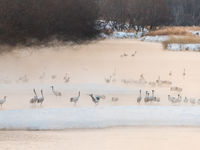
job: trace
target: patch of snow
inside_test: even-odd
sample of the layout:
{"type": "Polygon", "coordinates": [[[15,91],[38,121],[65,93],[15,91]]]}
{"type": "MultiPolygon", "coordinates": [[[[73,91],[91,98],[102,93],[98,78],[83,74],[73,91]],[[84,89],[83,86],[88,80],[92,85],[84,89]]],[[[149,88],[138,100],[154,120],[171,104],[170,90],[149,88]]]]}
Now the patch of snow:
{"type": "Polygon", "coordinates": [[[20,129],[45,130],[68,129],[71,128],[101,128],[117,126],[200,126],[200,111],[199,107],[191,107],[169,106],[115,106],[110,107],[83,107],[65,108],[41,109],[19,110],[14,110],[0,111],[0,130],[9,129],[20,129]]]}
{"type": "Polygon", "coordinates": [[[112,26],[109,24],[108,23],[105,27],[105,29],[110,30],[108,29],[112,29],[112,26]]]}
{"type": "Polygon", "coordinates": [[[190,31],[193,35],[200,36],[200,31],[190,31]]]}
{"type": "Polygon", "coordinates": [[[136,38],[141,38],[145,33],[141,31],[136,33],[136,38]]]}
{"type": "Polygon", "coordinates": [[[138,33],[130,32],[122,32],[114,31],[111,35],[103,34],[105,33],[100,33],[100,37],[105,38],[121,39],[129,38],[130,39],[141,38],[143,36],[143,32],[136,32],[138,33]]]}
{"type": "Polygon", "coordinates": [[[100,37],[103,38],[109,38],[109,35],[108,35],[104,33],[100,33],[100,37]]]}
{"type": "Polygon", "coordinates": [[[141,26],[134,26],[134,27],[132,26],[128,23],[122,24],[118,23],[115,21],[109,21],[101,20],[97,20],[96,23],[96,29],[100,31],[101,33],[102,30],[102,33],[100,35],[100,37],[107,38],[140,38],[145,34],[148,32],[149,32],[148,29],[140,27],[141,26]],[[104,31],[108,31],[108,33],[114,32],[112,33],[114,34],[108,35],[103,33],[104,31]],[[131,30],[136,31],[134,32],[128,32],[131,30]]]}
{"type": "Polygon", "coordinates": [[[146,28],[144,28],[143,31],[145,33],[149,32],[150,31],[146,28]]]}
{"type": "Polygon", "coordinates": [[[141,38],[142,41],[151,42],[161,42],[169,40],[169,36],[145,36],[141,38]]]}
{"type": "Polygon", "coordinates": [[[179,51],[183,50],[194,51],[200,51],[200,44],[179,44],[173,43],[175,44],[168,44],[167,49],[170,50],[179,51]]]}
{"type": "Polygon", "coordinates": [[[113,38],[135,38],[136,36],[136,34],[135,33],[127,32],[115,32],[117,31],[113,32],[114,33],[110,36],[113,38]]]}

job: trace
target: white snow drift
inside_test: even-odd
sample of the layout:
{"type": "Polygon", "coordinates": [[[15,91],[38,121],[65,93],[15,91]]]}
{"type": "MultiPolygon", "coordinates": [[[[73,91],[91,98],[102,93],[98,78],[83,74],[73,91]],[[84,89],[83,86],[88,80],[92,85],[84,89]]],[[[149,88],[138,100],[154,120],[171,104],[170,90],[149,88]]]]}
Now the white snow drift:
{"type": "Polygon", "coordinates": [[[58,129],[81,128],[100,128],[118,126],[200,126],[200,111],[199,107],[189,107],[167,106],[118,106],[114,107],[83,107],[55,109],[40,109],[22,110],[18,110],[0,111],[0,130],[9,129],[16,129],[49,130],[58,129]]]}
{"type": "Polygon", "coordinates": [[[136,39],[141,38],[144,33],[142,32],[123,32],[115,31],[110,35],[109,35],[102,33],[99,35],[104,38],[121,39],[136,39]]]}
{"type": "Polygon", "coordinates": [[[142,41],[151,42],[161,42],[169,40],[169,36],[145,36],[141,38],[142,41]]]}
{"type": "Polygon", "coordinates": [[[191,31],[191,32],[193,35],[200,36],[200,31],[191,31]]]}
{"type": "Polygon", "coordinates": [[[169,50],[180,51],[184,50],[193,51],[200,51],[200,44],[178,44],[174,43],[172,44],[168,44],[167,49],[169,50]]]}

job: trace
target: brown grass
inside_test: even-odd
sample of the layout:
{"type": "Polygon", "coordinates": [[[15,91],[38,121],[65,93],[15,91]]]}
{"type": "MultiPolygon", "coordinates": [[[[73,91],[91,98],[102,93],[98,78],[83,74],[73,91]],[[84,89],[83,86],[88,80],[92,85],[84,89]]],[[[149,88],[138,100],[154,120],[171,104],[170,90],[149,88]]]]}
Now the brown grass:
{"type": "Polygon", "coordinates": [[[193,30],[192,31],[196,30],[200,30],[200,27],[199,26],[189,27],[184,27],[181,26],[177,27],[162,27],[162,28],[157,30],[151,31],[145,35],[151,36],[160,35],[175,35],[188,36],[193,34],[189,31],[193,30]]]}
{"type": "Polygon", "coordinates": [[[164,48],[166,49],[169,43],[170,44],[174,44],[172,43],[177,44],[199,44],[200,42],[200,37],[192,36],[185,36],[177,37],[171,36],[169,40],[165,41],[162,43],[164,48]]]}

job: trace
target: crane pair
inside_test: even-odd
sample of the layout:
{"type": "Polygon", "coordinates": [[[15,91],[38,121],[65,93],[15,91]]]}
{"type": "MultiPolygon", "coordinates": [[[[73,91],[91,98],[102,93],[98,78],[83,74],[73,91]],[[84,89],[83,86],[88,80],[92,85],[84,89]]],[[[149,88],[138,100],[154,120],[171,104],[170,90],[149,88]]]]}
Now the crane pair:
{"type": "Polygon", "coordinates": [[[38,96],[35,89],[33,89],[34,95],[34,96],[35,97],[31,98],[30,103],[35,104],[36,103],[40,103],[42,106],[42,104],[44,101],[43,89],[42,91],[41,89],[41,97],[38,97],[38,96]]]}
{"type": "MultiPolygon", "coordinates": [[[[100,99],[105,99],[105,96],[104,95],[100,95],[88,94],[92,99],[93,102],[97,105],[99,103],[100,99]]],[[[80,92],[79,90],[78,95],[79,96],[73,97],[70,98],[70,102],[74,102],[75,106],[78,101],[80,97],[80,92]]]]}

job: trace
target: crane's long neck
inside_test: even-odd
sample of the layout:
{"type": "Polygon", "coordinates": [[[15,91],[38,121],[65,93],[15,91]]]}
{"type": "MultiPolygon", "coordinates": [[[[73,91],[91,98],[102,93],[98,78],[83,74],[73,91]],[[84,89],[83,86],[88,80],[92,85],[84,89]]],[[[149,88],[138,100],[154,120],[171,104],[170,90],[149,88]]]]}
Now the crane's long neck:
{"type": "Polygon", "coordinates": [[[41,91],[42,98],[44,98],[43,93],[43,91],[41,91]]]}
{"type": "Polygon", "coordinates": [[[78,94],[78,99],[80,96],[80,91],[78,94]]]}
{"type": "Polygon", "coordinates": [[[37,98],[37,94],[34,88],[34,93],[37,98]]]}
{"type": "Polygon", "coordinates": [[[56,92],[53,86],[52,87],[52,91],[55,95],[56,92]]]}

